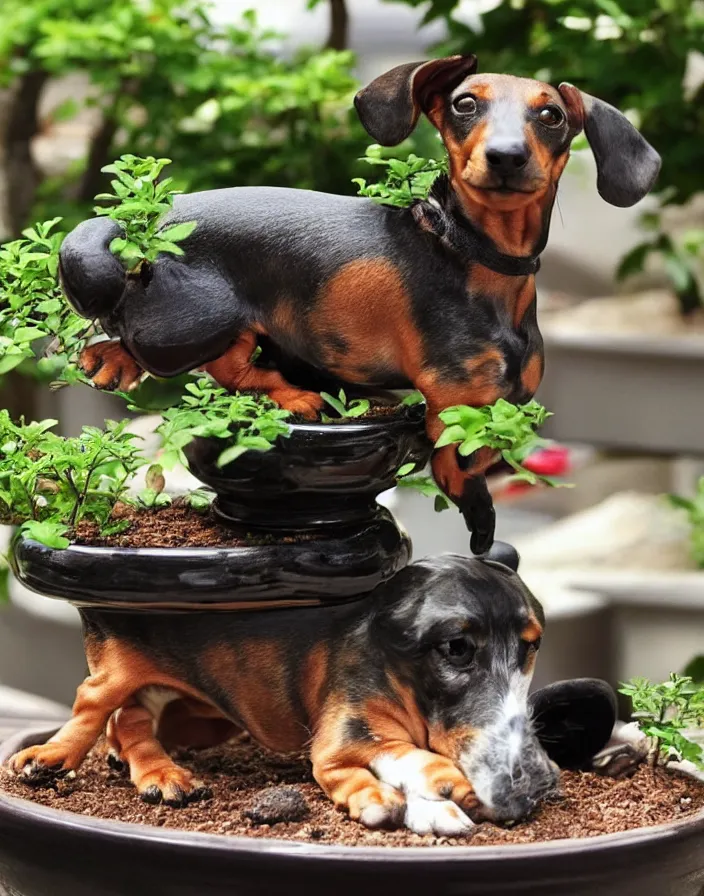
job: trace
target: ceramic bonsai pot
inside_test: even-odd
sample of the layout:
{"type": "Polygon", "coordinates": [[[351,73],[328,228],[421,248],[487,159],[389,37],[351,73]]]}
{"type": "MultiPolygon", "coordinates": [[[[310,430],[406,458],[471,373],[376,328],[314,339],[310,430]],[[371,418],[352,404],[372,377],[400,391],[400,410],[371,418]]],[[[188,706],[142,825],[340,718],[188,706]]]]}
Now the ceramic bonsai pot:
{"type": "Polygon", "coordinates": [[[399,528],[391,514],[379,506],[371,518],[355,527],[336,527],[309,540],[244,545],[239,547],[145,548],[90,547],[73,545],[61,550],[51,548],[18,534],[13,541],[12,570],[23,585],[45,595],[69,600],[76,605],[159,611],[201,609],[236,610],[257,607],[311,606],[337,603],[367,593],[407,564],[411,555],[410,539],[399,528]]]}
{"type": "Polygon", "coordinates": [[[417,406],[364,422],[317,424],[292,424],[290,438],[280,438],[270,452],[249,451],[221,469],[216,462],[227,443],[219,439],[196,439],[187,449],[191,472],[217,492],[216,516],[244,541],[241,546],[139,548],[72,545],[63,550],[49,548],[20,534],[13,541],[12,569],[21,584],[41,594],[66,599],[77,605],[160,611],[213,609],[228,610],[333,604],[366,594],[405,566],[411,558],[411,543],[390,512],[376,504],[376,496],[393,485],[398,468],[409,461],[424,465],[432,449],[425,435],[423,407],[417,406]]]}
{"type": "MultiPolygon", "coordinates": [[[[352,847],[298,843],[271,838],[253,839],[184,832],[84,817],[0,793],[0,883],[14,896],[148,896],[161,892],[170,896],[261,896],[282,891],[320,896],[394,892],[422,896],[430,893],[457,896],[664,896],[700,896],[704,883],[704,813],[668,824],[579,840],[562,840],[526,845],[447,847],[352,847]]],[[[570,703],[573,697],[585,696],[583,681],[548,687],[532,697],[536,715],[543,718],[545,737],[561,739],[569,729],[592,730],[592,746],[603,740],[605,724],[613,719],[612,698],[601,683],[586,682],[587,698],[570,703]]],[[[19,748],[46,740],[53,732],[35,729],[18,734],[0,746],[0,764],[19,748]]],[[[563,755],[577,763],[583,741],[563,740],[563,755]]]]}
{"type": "Polygon", "coordinates": [[[424,430],[424,406],[418,405],[376,418],[326,423],[292,423],[288,438],[279,438],[272,450],[265,452],[250,451],[220,469],[216,462],[228,443],[220,439],[196,439],[185,448],[190,472],[217,493],[215,509],[224,519],[256,530],[298,532],[368,520],[375,515],[377,495],[393,486],[398,469],[409,461],[424,467],[432,449],[424,430]]]}

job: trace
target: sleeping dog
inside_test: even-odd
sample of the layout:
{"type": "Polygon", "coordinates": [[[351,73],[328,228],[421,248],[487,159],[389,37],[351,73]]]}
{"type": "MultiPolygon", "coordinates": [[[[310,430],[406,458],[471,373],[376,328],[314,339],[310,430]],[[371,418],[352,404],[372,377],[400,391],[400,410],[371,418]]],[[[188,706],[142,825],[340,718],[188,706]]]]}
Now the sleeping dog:
{"type": "MultiPolygon", "coordinates": [[[[423,112],[440,132],[449,156],[449,177],[440,177],[429,198],[404,209],[374,204],[371,200],[276,188],[233,188],[180,196],[164,224],[195,220],[198,227],[183,245],[184,257],[165,255],[130,277],[108,247],[121,228],[106,217],[83,222],[64,240],[59,267],[66,295],[80,314],[99,321],[112,340],[87,347],[81,365],[99,387],[130,389],[145,371],[164,377],[203,367],[225,388],[263,390],[284,408],[314,417],[323,405],[319,394],[293,386],[278,370],[259,367],[252,359],[258,340],[269,340],[282,357],[355,385],[420,389],[427,401],[427,433],[434,443],[444,428],[438,414],[450,405],[489,405],[501,397],[520,403],[532,398],[543,375],[543,345],[537,323],[534,275],[547,240],[552,207],[574,136],[584,130],[597,160],[599,192],[609,204],[629,207],[650,191],[659,170],[660,157],[618,110],[566,83],[557,88],[535,80],[477,72],[474,55],[403,64],[374,80],[354,100],[362,123],[376,142],[391,146],[409,136],[423,112]]],[[[483,474],[496,458],[488,448],[461,459],[452,445],[436,451],[431,464],[437,483],[460,508],[472,533],[472,550],[477,554],[490,548],[494,527],[492,504],[483,474]]]]}
{"type": "Polygon", "coordinates": [[[10,760],[10,767],[30,784],[46,784],[77,769],[106,728],[112,756],[128,767],[132,781],[145,800],[179,806],[206,795],[203,784],[169,758],[165,746],[210,746],[246,729],[259,743],[277,752],[310,748],[314,777],[335,804],[369,827],[404,825],[416,832],[455,835],[470,831],[474,819],[514,820],[526,815],[557,786],[558,771],[536,739],[526,699],[544,626],[542,608],[512,568],[494,560],[447,555],[413,564],[359,602],[337,607],[229,614],[133,615],[90,609],[81,610],[90,675],[79,688],[71,719],[48,743],[21,751],[10,760]]]}

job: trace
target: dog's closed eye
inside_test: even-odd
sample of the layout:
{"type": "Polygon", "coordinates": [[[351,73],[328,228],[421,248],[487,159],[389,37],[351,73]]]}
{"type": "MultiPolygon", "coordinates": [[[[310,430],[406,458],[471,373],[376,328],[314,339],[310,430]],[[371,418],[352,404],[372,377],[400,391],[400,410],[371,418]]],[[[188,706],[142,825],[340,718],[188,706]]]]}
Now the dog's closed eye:
{"type": "Polygon", "coordinates": [[[540,648],[543,639],[539,637],[533,640],[521,640],[519,651],[519,666],[523,667],[531,654],[536,654],[540,648]]]}

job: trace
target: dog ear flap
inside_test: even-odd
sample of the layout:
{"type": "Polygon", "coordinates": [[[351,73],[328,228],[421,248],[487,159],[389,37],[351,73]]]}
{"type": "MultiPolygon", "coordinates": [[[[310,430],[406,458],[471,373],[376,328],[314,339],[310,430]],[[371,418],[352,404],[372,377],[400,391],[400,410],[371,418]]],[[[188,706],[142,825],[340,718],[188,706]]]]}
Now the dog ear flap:
{"type": "Polygon", "coordinates": [[[661,164],[660,156],[623,114],[609,104],[577,89],[569,83],[561,83],[558,89],[568,108],[570,122],[576,135],[583,127],[597,163],[597,189],[601,196],[612,205],[620,207],[630,207],[643,198],[652,188],[657,178],[661,164]]]}
{"type": "Polygon", "coordinates": [[[476,71],[477,61],[475,55],[459,55],[430,61],[409,63],[394,68],[377,78],[356,94],[354,103],[363,126],[376,142],[385,146],[397,145],[407,138],[416,126],[420,113],[426,109],[430,96],[440,91],[452,89],[466,77],[476,71]]]}

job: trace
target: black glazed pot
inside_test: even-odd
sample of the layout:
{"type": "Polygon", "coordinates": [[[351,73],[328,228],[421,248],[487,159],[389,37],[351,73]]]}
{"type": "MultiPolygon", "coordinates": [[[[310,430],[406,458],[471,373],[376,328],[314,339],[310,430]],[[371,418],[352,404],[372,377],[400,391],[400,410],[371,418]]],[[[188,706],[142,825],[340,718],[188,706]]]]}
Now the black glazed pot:
{"type": "MultiPolygon", "coordinates": [[[[344,847],[277,840],[274,826],[271,838],[253,839],[177,831],[86,817],[11,797],[0,792],[0,893],[3,886],[14,896],[252,896],[287,893],[305,896],[354,896],[394,892],[408,896],[623,896],[701,896],[704,886],[704,814],[664,825],[580,840],[564,840],[532,845],[445,847],[344,847]]],[[[53,732],[35,729],[21,733],[0,746],[0,765],[19,749],[46,740],[53,732]]]]}
{"type": "Polygon", "coordinates": [[[185,448],[190,472],[216,492],[215,510],[224,518],[253,530],[298,532],[367,520],[375,514],[377,496],[394,485],[396,472],[405,463],[416,462],[421,468],[429,458],[432,448],[424,429],[424,405],[398,409],[398,413],[373,419],[340,423],[292,423],[288,438],[279,438],[273,448],[266,452],[249,451],[221,469],[217,465],[218,458],[228,443],[220,439],[196,439],[185,448]]]}
{"type": "Polygon", "coordinates": [[[126,548],[71,546],[63,550],[52,549],[22,535],[15,536],[11,558],[14,574],[27,587],[41,594],[71,600],[75,605],[145,611],[258,609],[333,604],[361,596],[393,576],[410,561],[411,549],[410,540],[386,509],[377,507],[371,517],[351,527],[332,527],[307,540],[274,542],[237,547],[189,548],[126,548]]]}

